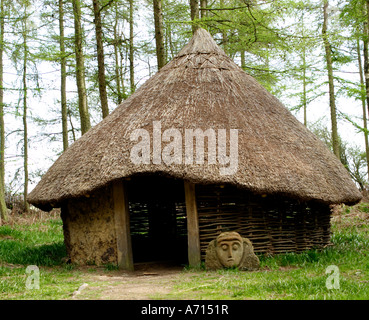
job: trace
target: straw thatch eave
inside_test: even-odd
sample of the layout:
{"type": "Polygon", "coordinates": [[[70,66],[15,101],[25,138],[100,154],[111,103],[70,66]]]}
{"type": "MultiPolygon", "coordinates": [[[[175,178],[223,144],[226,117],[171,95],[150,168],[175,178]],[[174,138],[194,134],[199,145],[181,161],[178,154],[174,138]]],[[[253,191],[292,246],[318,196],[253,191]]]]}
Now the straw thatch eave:
{"type": "Polygon", "coordinates": [[[28,197],[30,203],[43,208],[58,206],[66,199],[85,195],[115,180],[141,173],[159,173],[200,183],[228,183],[260,193],[280,193],[303,200],[315,200],[327,203],[356,203],[361,199],[361,195],[343,166],[324,144],[300,123],[281,103],[255,80],[235,64],[216,44],[207,31],[199,29],[191,40],[176,57],[143,85],[132,96],[119,106],[107,117],[78,140],[55,162],[28,197]],[[130,159],[130,151],[137,142],[130,140],[130,135],[134,129],[142,128],[152,133],[153,121],[160,121],[162,129],[176,128],[183,133],[185,129],[239,129],[238,155],[238,171],[232,175],[220,175],[220,164],[206,165],[160,164],[135,165],[130,159]]]}

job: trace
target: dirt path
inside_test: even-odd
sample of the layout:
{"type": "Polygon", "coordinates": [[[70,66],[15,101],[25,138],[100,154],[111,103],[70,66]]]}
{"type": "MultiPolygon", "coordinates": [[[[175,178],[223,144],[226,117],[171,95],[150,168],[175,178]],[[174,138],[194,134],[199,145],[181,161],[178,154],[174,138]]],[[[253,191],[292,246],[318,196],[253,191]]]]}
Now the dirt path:
{"type": "Polygon", "coordinates": [[[89,285],[81,288],[80,292],[75,292],[71,299],[83,300],[88,299],[117,300],[139,300],[163,297],[172,291],[173,287],[179,279],[183,280],[184,277],[190,277],[192,272],[183,272],[183,268],[179,267],[170,267],[166,266],[162,267],[157,265],[153,266],[148,266],[144,265],[138,267],[136,271],[132,272],[125,272],[119,271],[94,275],[90,275],[86,281],[89,285]]]}

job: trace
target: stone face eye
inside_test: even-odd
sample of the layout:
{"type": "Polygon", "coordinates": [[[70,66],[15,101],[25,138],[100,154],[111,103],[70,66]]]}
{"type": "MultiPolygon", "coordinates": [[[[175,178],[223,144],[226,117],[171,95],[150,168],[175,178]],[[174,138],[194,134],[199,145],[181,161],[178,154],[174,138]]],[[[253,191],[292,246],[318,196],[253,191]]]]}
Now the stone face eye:
{"type": "Polygon", "coordinates": [[[232,248],[234,249],[232,250],[238,250],[239,249],[239,245],[237,244],[233,244],[232,248]]]}
{"type": "Polygon", "coordinates": [[[224,244],[220,247],[225,251],[228,249],[228,245],[224,244]]]}

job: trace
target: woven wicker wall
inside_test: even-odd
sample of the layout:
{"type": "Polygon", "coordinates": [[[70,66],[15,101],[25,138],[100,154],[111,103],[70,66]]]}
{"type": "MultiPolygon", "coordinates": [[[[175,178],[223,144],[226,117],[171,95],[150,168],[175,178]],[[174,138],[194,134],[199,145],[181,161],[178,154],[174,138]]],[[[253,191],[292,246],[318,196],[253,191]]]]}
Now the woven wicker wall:
{"type": "MultiPolygon", "coordinates": [[[[330,208],[326,205],[314,202],[304,202],[280,196],[266,195],[256,195],[246,190],[242,190],[228,185],[204,185],[196,184],[196,198],[199,220],[201,255],[204,260],[206,248],[209,242],[216,238],[218,234],[224,231],[236,231],[253,242],[255,252],[275,254],[286,252],[298,252],[317,247],[322,247],[330,243],[330,208]]],[[[160,239],[155,240],[152,236],[165,235],[169,240],[168,248],[180,244],[182,253],[186,255],[187,232],[186,211],[184,200],[183,180],[162,179],[142,177],[131,181],[127,183],[129,193],[131,233],[134,247],[133,251],[137,256],[137,251],[141,251],[143,255],[149,258],[152,244],[155,248],[155,243],[168,242],[160,239]],[[153,228],[161,232],[152,232],[153,228]],[[181,239],[178,243],[176,239],[181,239]]]]}
{"type": "Polygon", "coordinates": [[[287,252],[297,252],[316,247],[326,246],[330,240],[330,208],[326,205],[312,202],[308,203],[270,195],[255,195],[250,192],[238,189],[230,186],[208,185],[196,185],[196,192],[199,220],[201,252],[204,259],[207,245],[212,240],[220,233],[224,231],[238,231],[242,236],[251,239],[256,253],[269,253],[273,254],[287,252]]]}

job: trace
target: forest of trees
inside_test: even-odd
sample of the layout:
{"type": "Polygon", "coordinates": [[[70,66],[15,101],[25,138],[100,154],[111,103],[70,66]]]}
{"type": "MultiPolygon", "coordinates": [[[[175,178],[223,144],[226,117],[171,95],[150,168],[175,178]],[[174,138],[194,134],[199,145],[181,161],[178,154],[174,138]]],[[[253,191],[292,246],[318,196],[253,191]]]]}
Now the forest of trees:
{"type": "Polygon", "coordinates": [[[369,55],[368,51],[369,33],[369,0],[138,0],[0,0],[0,221],[7,218],[6,198],[15,194],[23,196],[24,211],[30,210],[26,199],[30,184],[35,184],[56,158],[77,139],[105,117],[118,105],[132,94],[146,80],[175,56],[199,26],[207,29],[230,57],[284,103],[311,130],[326,143],[346,167],[360,189],[364,189],[368,182],[369,152],[367,117],[369,110],[369,55]],[[346,127],[353,128],[356,133],[354,141],[342,138],[346,127]],[[321,111],[321,117],[316,119],[314,105],[321,111]]]}

